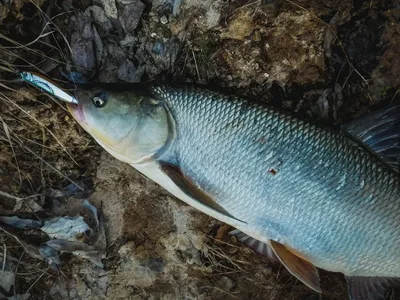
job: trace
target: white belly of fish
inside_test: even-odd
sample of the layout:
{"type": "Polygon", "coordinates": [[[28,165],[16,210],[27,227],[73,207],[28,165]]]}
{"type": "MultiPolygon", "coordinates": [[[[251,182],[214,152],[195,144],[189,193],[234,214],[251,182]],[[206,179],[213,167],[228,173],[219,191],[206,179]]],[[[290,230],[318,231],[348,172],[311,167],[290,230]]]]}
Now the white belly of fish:
{"type": "Polygon", "coordinates": [[[264,243],[269,244],[269,240],[267,236],[263,235],[251,228],[245,223],[225,215],[209,207],[187,195],[161,170],[159,164],[155,161],[150,161],[145,163],[137,164],[131,164],[135,169],[155,182],[165,189],[173,195],[187,204],[212,217],[233,227],[238,229],[248,235],[264,243]]]}

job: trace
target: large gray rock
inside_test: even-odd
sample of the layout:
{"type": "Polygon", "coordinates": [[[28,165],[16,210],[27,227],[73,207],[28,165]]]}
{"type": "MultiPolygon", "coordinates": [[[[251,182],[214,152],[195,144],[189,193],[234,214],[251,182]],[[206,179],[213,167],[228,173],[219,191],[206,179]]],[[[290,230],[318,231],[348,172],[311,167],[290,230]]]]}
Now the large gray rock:
{"type": "Polygon", "coordinates": [[[76,18],[76,24],[75,22],[76,29],[71,38],[72,60],[75,66],[83,70],[82,71],[92,70],[96,67],[95,51],[93,45],[93,30],[92,25],[89,18],[83,14],[79,13],[76,18]]]}
{"type": "Polygon", "coordinates": [[[142,15],[145,8],[145,4],[138,0],[135,0],[131,1],[123,1],[121,5],[121,9],[120,11],[119,18],[121,25],[126,33],[134,33],[134,32],[138,25],[140,21],[142,15]],[[125,4],[128,3],[130,4],[125,4]]]}
{"type": "Polygon", "coordinates": [[[102,7],[94,5],[89,7],[85,10],[85,15],[91,17],[96,25],[98,32],[101,37],[107,36],[113,28],[112,22],[111,21],[107,16],[105,12],[102,7]]]}

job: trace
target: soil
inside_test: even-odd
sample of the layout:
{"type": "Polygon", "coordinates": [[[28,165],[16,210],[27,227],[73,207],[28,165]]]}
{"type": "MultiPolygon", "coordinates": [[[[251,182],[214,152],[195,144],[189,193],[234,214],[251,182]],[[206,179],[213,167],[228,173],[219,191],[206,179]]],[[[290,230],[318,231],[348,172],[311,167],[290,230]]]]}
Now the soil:
{"type": "Polygon", "coordinates": [[[23,231],[5,227],[0,233],[3,251],[17,262],[16,281],[12,295],[30,293],[30,299],[118,299],[310,299],[343,300],[348,296],[343,275],[321,271],[322,295],[315,293],[294,278],[279,264],[259,255],[233,238],[216,239],[218,229],[224,225],[186,205],[129,166],[111,157],[87,135],[69,115],[63,104],[25,84],[15,81],[15,70],[43,72],[64,87],[74,89],[73,81],[136,82],[152,80],[189,81],[209,84],[289,110],[311,120],[337,126],[377,108],[400,101],[400,1],[300,0],[245,1],[241,0],[152,0],[15,0],[0,2],[0,128],[0,214],[24,216],[40,219],[54,214],[56,201],[68,211],[72,202],[87,198],[101,212],[104,229],[104,270],[67,253],[61,256],[62,263],[58,271],[49,268],[45,262],[31,256],[10,233],[36,248],[44,238],[33,231],[23,231]],[[85,189],[62,198],[54,196],[71,183],[76,183],[85,189]]]}

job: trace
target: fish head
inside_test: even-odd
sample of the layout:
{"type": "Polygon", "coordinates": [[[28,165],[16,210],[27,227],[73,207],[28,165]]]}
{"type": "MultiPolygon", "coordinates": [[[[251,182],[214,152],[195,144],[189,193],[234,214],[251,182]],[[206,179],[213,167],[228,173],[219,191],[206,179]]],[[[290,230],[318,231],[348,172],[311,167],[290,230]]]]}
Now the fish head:
{"type": "Polygon", "coordinates": [[[74,118],[83,128],[87,132],[108,152],[119,160],[132,164],[144,162],[158,154],[164,149],[168,142],[172,132],[171,121],[168,111],[162,102],[158,101],[150,94],[143,91],[135,90],[133,85],[124,84],[120,85],[110,84],[78,85],[75,94],[78,104],[68,104],[68,109],[74,118]]]}

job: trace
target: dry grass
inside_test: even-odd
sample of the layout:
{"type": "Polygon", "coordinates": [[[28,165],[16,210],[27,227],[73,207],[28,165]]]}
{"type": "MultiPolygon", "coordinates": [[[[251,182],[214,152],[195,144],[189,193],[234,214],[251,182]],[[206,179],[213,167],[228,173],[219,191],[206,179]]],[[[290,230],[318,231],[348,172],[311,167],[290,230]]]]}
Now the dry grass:
{"type": "MultiPolygon", "coordinates": [[[[42,261],[36,247],[28,244],[23,241],[15,235],[0,227],[0,258],[2,261],[2,275],[5,272],[6,264],[8,264],[15,276],[15,283],[10,292],[12,291],[14,297],[21,300],[24,298],[17,298],[17,294],[22,295],[31,292],[40,281],[42,287],[45,281],[50,282],[56,278],[53,272],[49,272],[50,267],[46,265],[44,261],[42,261]],[[37,276],[38,272],[41,275],[37,276]]],[[[40,295],[40,289],[35,292],[40,295]]]]}
{"type": "MultiPolygon", "coordinates": [[[[55,110],[53,105],[39,101],[41,94],[34,89],[30,92],[26,92],[24,83],[19,80],[19,70],[31,70],[43,74],[42,66],[43,62],[50,62],[59,66],[70,66],[67,58],[71,52],[71,48],[63,31],[58,28],[55,20],[62,17],[71,12],[63,12],[51,18],[33,1],[31,1],[43,21],[43,26],[39,34],[30,41],[22,43],[4,32],[0,33],[0,185],[0,209],[1,213],[12,215],[24,212],[35,214],[31,206],[32,202],[38,207],[44,200],[44,194],[40,191],[48,186],[49,179],[72,183],[79,188],[83,190],[76,182],[61,170],[54,157],[62,157],[62,161],[68,162],[71,166],[79,166],[73,154],[77,147],[83,150],[90,147],[87,143],[82,145],[65,145],[65,137],[54,124],[41,116],[41,112],[53,114],[55,110]]],[[[29,241],[29,235],[0,226],[0,258],[2,258],[1,273],[5,272],[6,262],[10,263],[17,282],[10,291],[15,295],[19,294],[32,293],[36,295],[44,295],[45,290],[63,273],[52,270],[42,258],[34,241],[29,241]]],[[[64,106],[52,97],[49,97],[57,104],[56,112],[65,110],[64,106]]]]}
{"type": "MultiPolygon", "coordinates": [[[[0,132],[0,139],[6,139],[10,145],[12,149],[13,157],[15,160],[16,164],[19,174],[21,173],[20,169],[18,165],[17,157],[14,150],[14,144],[20,147],[23,151],[31,153],[35,157],[45,164],[47,166],[59,174],[59,175],[80,188],[78,184],[77,184],[71,179],[49,163],[43,158],[41,157],[21,140],[18,135],[14,134],[9,128],[2,117],[0,115],[0,120],[3,124],[3,128],[0,132]]],[[[71,155],[66,148],[55,134],[40,121],[4,94],[0,92],[0,99],[16,107],[27,116],[41,127],[47,131],[57,142],[61,147],[68,155],[77,166],[78,164],[71,155]]],[[[43,147],[43,144],[36,143],[42,147],[43,147]]]]}
{"type": "Polygon", "coordinates": [[[228,247],[230,247],[241,250],[243,248],[223,241],[218,241],[218,243],[214,239],[210,238],[208,242],[205,244],[206,248],[205,255],[208,261],[207,265],[208,264],[214,272],[218,273],[233,272],[245,272],[245,267],[250,265],[249,261],[242,260],[235,258],[224,250],[223,248],[218,245],[220,243],[228,247]]]}
{"type": "Polygon", "coordinates": [[[369,84],[367,80],[362,75],[354,66],[350,60],[350,59],[341,40],[339,38],[336,32],[332,26],[324,21],[319,17],[314,14],[314,13],[295,2],[290,0],[284,0],[288,3],[308,13],[315,19],[326,27],[333,35],[338,42],[348,64],[352,70],[351,72],[356,72],[358,76],[362,79],[367,86],[369,86],[369,84]]]}

